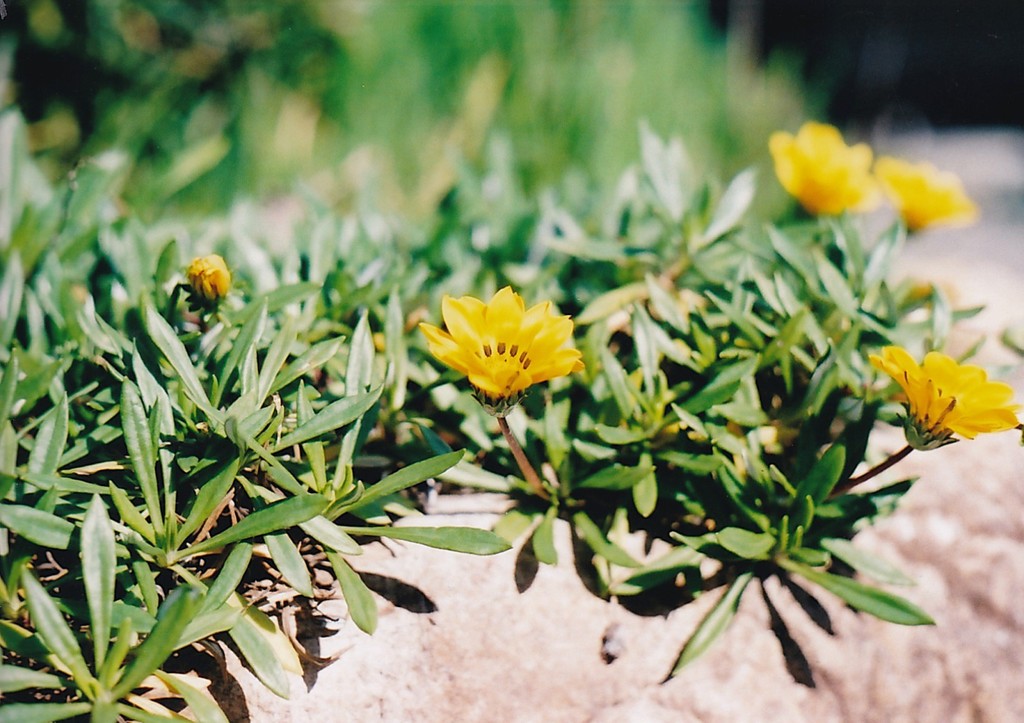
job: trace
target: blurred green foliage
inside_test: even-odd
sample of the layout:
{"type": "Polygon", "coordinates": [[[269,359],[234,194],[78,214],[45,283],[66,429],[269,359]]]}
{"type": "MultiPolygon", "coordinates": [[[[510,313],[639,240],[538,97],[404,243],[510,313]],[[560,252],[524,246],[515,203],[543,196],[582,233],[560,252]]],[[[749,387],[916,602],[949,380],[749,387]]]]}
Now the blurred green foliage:
{"type": "Polygon", "coordinates": [[[30,143],[55,177],[80,158],[114,146],[127,151],[132,163],[126,197],[135,208],[151,213],[170,205],[202,211],[225,207],[238,193],[262,196],[289,191],[300,176],[333,202],[346,202],[354,191],[368,188],[402,211],[429,212],[453,185],[459,163],[481,164],[487,139],[504,138],[512,145],[523,186],[533,192],[577,168],[599,183],[610,183],[638,153],[636,121],[646,118],[659,133],[684,133],[696,158],[729,174],[757,159],[767,133],[805,116],[804,100],[782,68],[755,69],[708,27],[704,3],[562,1],[518,3],[358,2],[351,0],[274,0],[195,2],[176,0],[25,0],[11,7],[9,18],[0,25],[0,57],[13,54],[12,84],[0,98],[20,105],[31,123],[30,143]]]}

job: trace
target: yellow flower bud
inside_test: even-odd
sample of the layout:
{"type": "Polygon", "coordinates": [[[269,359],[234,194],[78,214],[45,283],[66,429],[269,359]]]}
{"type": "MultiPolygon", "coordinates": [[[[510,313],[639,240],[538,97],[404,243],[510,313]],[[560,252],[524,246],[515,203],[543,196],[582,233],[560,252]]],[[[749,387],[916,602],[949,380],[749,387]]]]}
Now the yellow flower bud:
{"type": "Polygon", "coordinates": [[[186,272],[187,279],[194,293],[202,300],[208,302],[214,302],[224,297],[230,288],[232,279],[231,274],[224,260],[221,256],[214,254],[203,257],[196,257],[189,265],[186,272]]]}

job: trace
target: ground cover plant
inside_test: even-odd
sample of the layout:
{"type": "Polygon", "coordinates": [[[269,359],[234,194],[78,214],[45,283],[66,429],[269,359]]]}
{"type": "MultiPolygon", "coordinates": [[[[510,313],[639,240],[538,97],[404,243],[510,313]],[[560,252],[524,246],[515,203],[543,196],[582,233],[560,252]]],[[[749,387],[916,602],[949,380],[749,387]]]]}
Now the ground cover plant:
{"type": "MultiPolygon", "coordinates": [[[[0,208],[0,492],[0,621],[2,720],[223,718],[187,652],[232,646],[268,688],[286,697],[289,674],[316,663],[294,632],[295,611],[328,595],[342,595],[354,624],[372,633],[377,607],[358,561],[362,546],[383,538],[488,555],[516,546],[523,587],[540,564],[558,562],[552,532],[558,519],[572,526],[575,565],[594,594],[640,609],[671,610],[701,595],[719,596],[665,675],[677,675],[726,631],[742,595],[769,577],[778,577],[818,624],[831,628],[819,596],[834,594],[854,608],[898,624],[929,624],[928,612],[887,588],[909,582],[898,570],[856,547],[857,530],[894,511],[914,480],[878,483],[878,476],[908,454],[1019,427],[1011,388],[940,352],[952,324],[978,310],[956,310],[932,284],[888,278],[909,229],[970,220],[976,212],[955,179],[926,165],[874,161],[867,146],[848,146],[836,129],[816,123],[764,140],[778,178],[742,172],[725,182],[693,172],[682,143],[640,127],[641,156],[610,190],[583,193],[571,182],[530,202],[505,165],[465,172],[430,223],[411,223],[370,209],[344,216],[307,194],[286,225],[247,203],[223,217],[143,224],[116,203],[125,159],[114,152],[91,159],[54,186],[34,166],[17,112],[0,116],[4,182],[0,208]],[[491,530],[394,524],[420,513],[408,488],[425,481],[506,493],[516,503],[491,530]],[[806,211],[776,221],[749,217],[757,184],[779,182],[806,211]],[[894,220],[872,235],[856,211],[878,203],[885,192],[894,220]],[[890,451],[871,444],[873,430],[892,423],[904,427],[907,447],[890,451]]],[[[783,648],[801,682],[814,682],[806,662],[792,645],[783,648]]],[[[761,586],[781,639],[786,625],[761,586]]]]}

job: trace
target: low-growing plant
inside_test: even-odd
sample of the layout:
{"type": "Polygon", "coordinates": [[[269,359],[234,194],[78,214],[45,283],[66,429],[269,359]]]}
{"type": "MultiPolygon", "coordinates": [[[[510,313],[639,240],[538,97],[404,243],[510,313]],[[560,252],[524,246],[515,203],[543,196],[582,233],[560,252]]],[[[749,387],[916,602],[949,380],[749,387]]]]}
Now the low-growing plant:
{"type": "MultiPolygon", "coordinates": [[[[342,595],[354,624],[368,633],[376,627],[376,602],[357,561],[365,544],[384,538],[477,554],[498,553],[519,542],[519,567],[558,562],[555,525],[569,524],[575,565],[593,593],[636,609],[670,610],[717,589],[719,597],[667,673],[674,676],[725,631],[750,583],[778,577],[817,622],[828,625],[820,590],[885,620],[908,625],[932,622],[917,605],[876,585],[908,582],[894,567],[859,550],[856,532],[894,509],[912,481],[865,485],[910,452],[1019,426],[1010,388],[938,352],[953,324],[976,309],[955,310],[938,287],[890,280],[889,272],[911,224],[902,218],[877,235],[849,211],[863,199],[830,195],[811,147],[772,142],[780,175],[796,197],[813,188],[812,214],[759,225],[748,218],[758,179],[746,170],[724,185],[693,173],[682,144],[641,128],[642,159],[605,195],[568,182],[533,202],[499,166],[488,189],[468,170],[428,224],[413,224],[372,209],[342,217],[310,194],[296,200],[291,223],[271,222],[266,209],[240,203],[227,218],[143,224],[115,204],[123,159],[113,153],[81,164],[67,181],[53,188],[34,170],[16,114],[0,115],[0,146],[13,150],[0,203],[0,596],[0,720],[141,719],[224,719],[184,652],[231,644],[269,690],[287,697],[290,677],[313,659],[288,622],[295,605],[265,605],[268,586],[290,602],[342,595]],[[407,489],[428,480],[506,493],[516,503],[491,530],[392,523],[421,512],[407,489]],[[879,424],[902,424],[910,446],[887,456],[870,440],[879,424]]],[[[922,202],[912,226],[962,217],[963,204],[922,202]]],[[[775,629],[786,626],[762,584],[775,629]]]]}

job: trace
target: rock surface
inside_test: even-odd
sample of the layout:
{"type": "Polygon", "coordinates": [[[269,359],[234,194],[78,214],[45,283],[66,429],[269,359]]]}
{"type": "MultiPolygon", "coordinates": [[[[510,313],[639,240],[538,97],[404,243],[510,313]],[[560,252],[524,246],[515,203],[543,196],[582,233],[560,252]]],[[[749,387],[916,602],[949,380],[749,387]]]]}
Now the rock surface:
{"type": "MultiPolygon", "coordinates": [[[[361,572],[394,578],[418,587],[436,608],[433,612],[412,612],[382,600],[379,630],[369,638],[348,621],[321,645],[324,655],[343,650],[338,660],[321,671],[310,688],[296,677],[291,700],[282,700],[260,687],[246,670],[233,666],[245,695],[226,702],[232,721],[414,721],[651,723],[693,721],[1024,721],[1024,494],[1024,454],[1017,434],[1010,432],[910,456],[889,477],[921,477],[895,515],[857,537],[856,544],[895,563],[915,581],[915,586],[893,590],[925,608],[936,619],[936,627],[899,627],[852,611],[824,592],[821,596],[836,634],[831,637],[808,620],[788,592],[769,582],[769,593],[813,668],[817,689],[798,685],[787,671],[762,598],[752,585],[732,626],[715,648],[672,680],[661,685],[682,644],[717,595],[710,594],[663,617],[640,617],[588,593],[572,567],[567,528],[558,529],[562,561],[557,567],[541,567],[531,588],[519,594],[514,580],[515,552],[482,559],[407,545],[372,545],[356,565],[361,572]]],[[[1020,305],[1024,266],[1006,262],[1019,257],[1020,225],[981,226],[973,229],[927,234],[909,244],[902,271],[946,285],[961,304],[987,302],[991,310],[967,324],[965,334],[998,333],[1008,324],[1024,322],[1020,305]]],[[[427,523],[489,525],[494,515],[448,514],[427,523]]],[[[1013,359],[993,344],[983,352],[987,362],[1000,363],[1013,359]]],[[[891,450],[903,443],[898,431],[880,435],[879,446],[891,450]]],[[[1024,391],[1024,376],[1018,371],[1010,381],[1024,391]]]]}

